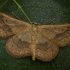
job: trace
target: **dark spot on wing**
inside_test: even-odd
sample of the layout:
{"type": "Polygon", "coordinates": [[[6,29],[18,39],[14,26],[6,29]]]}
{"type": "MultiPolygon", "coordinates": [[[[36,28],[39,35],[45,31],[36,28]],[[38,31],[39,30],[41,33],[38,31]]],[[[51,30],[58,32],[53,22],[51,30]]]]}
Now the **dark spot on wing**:
{"type": "Polygon", "coordinates": [[[22,41],[19,39],[17,45],[17,47],[23,49],[24,48],[28,48],[30,44],[28,42],[22,41]]]}
{"type": "Polygon", "coordinates": [[[7,22],[8,22],[8,20],[4,20],[7,22]]]}
{"type": "Polygon", "coordinates": [[[3,19],[1,17],[0,19],[0,28],[4,30],[5,32],[8,31],[6,32],[11,32],[12,34],[12,31],[10,27],[6,24],[5,23],[3,19]]]}
{"type": "Polygon", "coordinates": [[[62,33],[56,35],[54,39],[58,40],[59,41],[69,36],[70,36],[70,26],[68,26],[66,30],[67,31],[65,31],[62,33]]]}
{"type": "Polygon", "coordinates": [[[38,49],[42,51],[46,51],[49,47],[50,46],[46,43],[39,43],[38,45],[37,43],[37,48],[35,49],[38,49]]]}
{"type": "Polygon", "coordinates": [[[16,46],[17,44],[17,47],[21,49],[28,48],[30,45],[31,44],[25,41],[20,40],[22,39],[18,39],[18,37],[15,37],[13,40],[13,42],[16,46]]]}

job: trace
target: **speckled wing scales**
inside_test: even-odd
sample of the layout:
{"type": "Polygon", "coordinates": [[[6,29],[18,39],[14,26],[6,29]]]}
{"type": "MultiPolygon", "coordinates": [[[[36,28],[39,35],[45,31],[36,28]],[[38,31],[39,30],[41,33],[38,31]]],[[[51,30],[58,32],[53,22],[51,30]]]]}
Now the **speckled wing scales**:
{"type": "Polygon", "coordinates": [[[0,37],[5,38],[9,36],[22,33],[26,31],[30,28],[31,25],[23,21],[18,20],[11,17],[5,14],[1,13],[0,14],[0,37]]]}
{"type": "Polygon", "coordinates": [[[55,57],[57,54],[59,50],[58,45],[53,42],[47,37],[45,37],[42,33],[38,33],[36,43],[36,51],[35,56],[36,58],[41,60],[44,61],[51,61],[54,57],[55,59],[55,57]]]}
{"type": "Polygon", "coordinates": [[[70,44],[70,24],[69,24],[65,23],[67,24],[63,24],[49,25],[42,25],[39,27],[39,31],[42,33],[51,40],[53,41],[61,47],[63,47],[70,44]]]}

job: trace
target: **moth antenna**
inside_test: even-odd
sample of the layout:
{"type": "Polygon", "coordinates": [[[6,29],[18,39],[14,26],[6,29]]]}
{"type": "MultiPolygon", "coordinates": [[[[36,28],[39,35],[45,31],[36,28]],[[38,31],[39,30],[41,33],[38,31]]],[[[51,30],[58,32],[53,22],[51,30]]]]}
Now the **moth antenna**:
{"type": "Polygon", "coordinates": [[[14,13],[13,11],[12,14],[18,19],[19,19],[14,13]]]}
{"type": "Polygon", "coordinates": [[[45,25],[51,24],[51,21],[52,23],[55,19],[54,17],[50,22],[46,23],[42,23],[45,25]]]}
{"type": "Polygon", "coordinates": [[[55,20],[55,18],[53,18],[49,23],[49,24],[55,20]]]}

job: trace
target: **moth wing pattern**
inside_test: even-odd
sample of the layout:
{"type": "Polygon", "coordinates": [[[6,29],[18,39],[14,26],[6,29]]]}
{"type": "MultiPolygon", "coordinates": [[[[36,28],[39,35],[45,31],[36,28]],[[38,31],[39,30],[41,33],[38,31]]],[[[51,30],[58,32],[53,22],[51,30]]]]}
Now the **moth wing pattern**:
{"type": "Polygon", "coordinates": [[[64,24],[60,24],[52,25],[42,25],[39,27],[39,31],[42,33],[51,40],[53,41],[61,47],[63,47],[70,44],[70,24],[68,23],[64,24]]]}
{"type": "Polygon", "coordinates": [[[30,32],[27,31],[21,34],[16,35],[9,39],[6,44],[6,48],[7,52],[13,56],[14,57],[19,58],[29,56],[31,56],[30,46],[31,44],[31,37],[30,32]]]}
{"type": "Polygon", "coordinates": [[[9,36],[22,33],[26,31],[30,28],[30,24],[29,24],[26,22],[13,18],[3,13],[0,13],[0,37],[5,38],[9,36]]]}
{"type": "Polygon", "coordinates": [[[53,42],[48,38],[43,35],[42,33],[38,33],[37,38],[36,44],[36,48],[35,52],[36,50],[35,56],[36,58],[41,60],[44,61],[51,61],[54,57],[55,59],[55,57],[58,53],[59,50],[58,45],[53,42]]]}
{"type": "Polygon", "coordinates": [[[31,24],[31,25],[26,22],[16,19],[13,18],[5,14],[1,13],[0,14],[0,37],[5,38],[11,36],[13,36],[7,41],[6,45],[6,49],[8,53],[17,58],[25,57],[30,56],[32,56],[32,60],[35,60],[35,58],[39,59],[43,61],[50,61],[54,58],[55,58],[59,51],[59,47],[63,47],[70,44],[70,24],[68,23],[64,24],[44,25],[40,25],[36,26],[35,24],[31,24]]]}

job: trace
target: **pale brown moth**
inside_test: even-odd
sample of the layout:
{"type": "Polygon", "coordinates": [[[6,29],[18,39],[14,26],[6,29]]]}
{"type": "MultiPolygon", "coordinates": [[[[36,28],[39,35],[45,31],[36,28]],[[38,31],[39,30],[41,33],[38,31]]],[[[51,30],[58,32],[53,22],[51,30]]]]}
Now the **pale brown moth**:
{"type": "Polygon", "coordinates": [[[10,36],[13,36],[7,41],[6,46],[7,52],[13,56],[17,58],[25,57],[30,56],[32,56],[32,60],[36,60],[34,59],[36,58],[43,61],[50,61],[55,58],[58,53],[59,49],[59,47],[63,47],[70,44],[70,24],[66,23],[67,24],[62,24],[46,25],[42,25],[30,24],[26,22],[13,18],[3,13],[0,13],[0,37],[2,38],[6,38],[10,36]]]}

